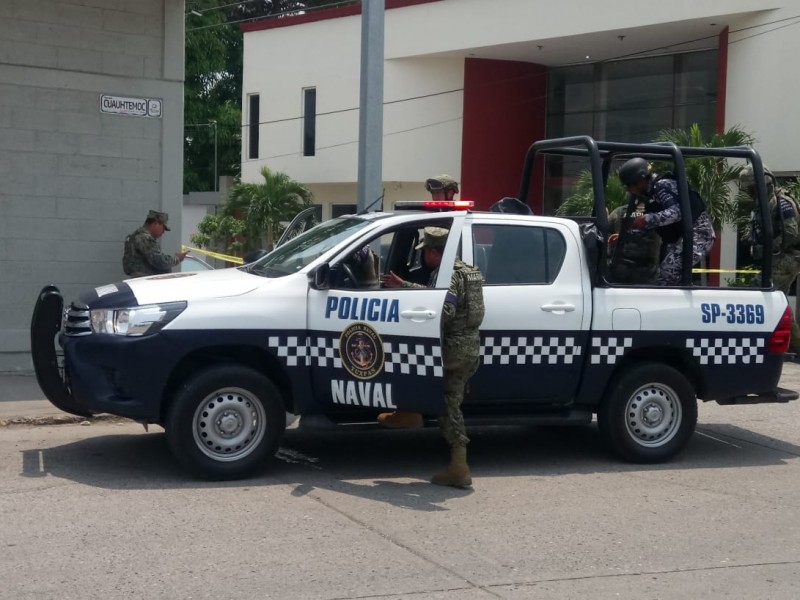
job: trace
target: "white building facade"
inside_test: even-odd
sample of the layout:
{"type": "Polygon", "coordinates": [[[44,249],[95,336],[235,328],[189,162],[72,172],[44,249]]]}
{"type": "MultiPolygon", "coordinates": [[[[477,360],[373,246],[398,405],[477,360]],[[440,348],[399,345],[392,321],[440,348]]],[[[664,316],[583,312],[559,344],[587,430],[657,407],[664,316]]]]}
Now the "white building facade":
{"type": "Polygon", "coordinates": [[[30,319],[39,292],[47,283],[58,286],[68,303],[84,288],[124,279],[121,262],[125,236],[143,223],[149,209],[168,211],[173,232],[164,236],[164,251],[177,252],[180,240],[182,196],[184,0],[0,0],[0,229],[0,372],[30,371],[30,319]]]}
{"type": "MultiPolygon", "coordinates": [[[[572,0],[557,3],[546,0],[386,0],[383,172],[387,208],[396,200],[426,197],[421,183],[432,174],[449,173],[461,182],[461,196],[484,209],[503,196],[516,196],[526,149],[536,139],[584,134],[607,140],[646,142],[663,128],[685,128],[697,121],[706,135],[737,125],[754,136],[765,163],[781,175],[800,172],[800,159],[795,140],[800,139],[800,117],[794,107],[800,79],[790,64],[800,52],[800,0],[677,0],[669,3],[637,0],[572,0]]],[[[244,25],[243,136],[242,179],[257,182],[261,166],[284,172],[312,188],[324,219],[354,210],[356,199],[361,8],[350,6],[244,25]]],[[[561,200],[558,182],[570,182],[571,165],[547,164],[546,180],[557,190],[548,196],[539,191],[533,207],[537,213],[551,213],[561,200]]]]}

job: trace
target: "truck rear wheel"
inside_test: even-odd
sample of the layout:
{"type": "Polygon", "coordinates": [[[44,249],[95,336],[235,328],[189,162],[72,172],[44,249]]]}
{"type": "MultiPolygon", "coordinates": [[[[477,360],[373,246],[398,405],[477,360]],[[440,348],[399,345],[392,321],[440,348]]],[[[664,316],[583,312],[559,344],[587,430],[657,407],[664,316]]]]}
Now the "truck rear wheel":
{"type": "Polygon", "coordinates": [[[694,389],[685,376],[672,367],[656,363],[640,363],[623,371],[618,381],[612,385],[598,412],[598,425],[603,438],[616,452],[629,461],[641,463],[654,463],[670,459],[683,449],[694,431],[697,423],[697,403],[694,389]]]}
{"type": "Polygon", "coordinates": [[[219,365],[194,376],[183,385],[175,396],[168,412],[166,424],[167,439],[172,452],[180,463],[194,474],[206,479],[225,480],[245,477],[261,466],[278,449],[286,424],[283,400],[277,388],[263,375],[252,369],[236,365],[219,365]]]}

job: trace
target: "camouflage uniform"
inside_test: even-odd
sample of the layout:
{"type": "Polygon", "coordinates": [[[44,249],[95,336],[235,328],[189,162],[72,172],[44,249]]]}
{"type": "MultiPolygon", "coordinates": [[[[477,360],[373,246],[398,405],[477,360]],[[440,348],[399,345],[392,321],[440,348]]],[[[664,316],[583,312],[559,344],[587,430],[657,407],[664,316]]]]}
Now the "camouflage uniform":
{"type": "Polygon", "coordinates": [[[123,259],[123,270],[127,276],[136,277],[168,273],[180,262],[177,257],[165,254],[161,251],[160,242],[143,227],[140,227],[126,238],[123,259]]]}
{"type": "Polygon", "coordinates": [[[773,247],[776,253],[773,259],[773,281],[776,288],[781,290],[788,295],[790,287],[800,271],[800,235],[797,222],[798,210],[796,202],[783,190],[779,189],[770,199],[770,205],[773,211],[774,229],[775,234],[773,247]],[[780,215],[778,211],[778,203],[780,203],[780,215]]]}
{"type": "Polygon", "coordinates": [[[631,213],[627,215],[628,205],[620,206],[610,213],[609,218],[610,231],[620,235],[610,254],[609,266],[611,279],[614,283],[635,284],[650,284],[655,281],[659,271],[661,240],[660,236],[652,231],[641,231],[629,229],[629,221],[644,214],[644,201],[639,201],[631,213]],[[623,236],[623,225],[627,230],[623,236]]]}
{"type": "Polygon", "coordinates": [[[456,260],[450,286],[446,296],[443,311],[443,357],[446,409],[439,421],[440,428],[445,439],[451,447],[465,447],[468,443],[461,407],[469,380],[475,372],[479,364],[480,348],[479,328],[485,312],[482,289],[482,276],[477,268],[456,260]]]}
{"type": "MultiPolygon", "coordinates": [[[[480,352],[479,328],[485,312],[482,287],[483,281],[479,269],[456,259],[450,284],[443,307],[442,332],[442,351],[445,391],[445,412],[438,420],[443,436],[451,448],[458,447],[466,447],[469,441],[466,432],[461,407],[469,380],[478,368],[480,352]]],[[[431,275],[428,287],[434,286],[439,272],[437,268],[431,275]]],[[[415,283],[404,281],[402,287],[420,288],[425,287],[415,283]]],[[[428,230],[437,230],[441,228],[428,228],[428,230]]],[[[446,238],[446,230],[442,229],[443,234],[446,238]]]]}
{"type": "MultiPolygon", "coordinates": [[[[654,230],[658,233],[659,229],[681,221],[682,217],[677,183],[674,179],[668,178],[661,179],[653,178],[648,188],[645,210],[646,231],[654,230]]],[[[667,244],[665,256],[661,264],[657,284],[662,285],[681,285],[683,241],[682,237],[675,241],[667,244]]],[[[698,264],[711,248],[716,238],[713,226],[707,212],[703,211],[693,224],[693,248],[692,265],[698,264]]]]}
{"type": "MultiPolygon", "coordinates": [[[[772,279],[774,287],[781,290],[788,297],[791,285],[800,271],[800,234],[798,223],[799,208],[796,201],[784,190],[779,187],[776,191],[773,174],[765,167],[766,182],[773,228],[773,250],[772,279]]],[[[749,231],[749,240],[751,244],[751,252],[755,260],[760,260],[762,256],[762,242],[760,232],[758,211],[753,211],[749,231]]],[[[739,183],[740,187],[753,198],[755,181],[751,164],[740,171],[739,183]]],[[[793,317],[792,324],[790,346],[794,352],[800,353],[800,326],[793,317]]],[[[752,285],[761,286],[761,276],[755,276],[752,285]]]]}

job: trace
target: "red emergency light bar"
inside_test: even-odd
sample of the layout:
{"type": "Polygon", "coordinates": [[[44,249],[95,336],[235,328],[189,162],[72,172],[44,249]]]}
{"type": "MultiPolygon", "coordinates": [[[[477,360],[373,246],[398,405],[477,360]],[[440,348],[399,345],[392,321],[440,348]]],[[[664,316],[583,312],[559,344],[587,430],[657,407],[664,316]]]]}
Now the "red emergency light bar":
{"type": "Polygon", "coordinates": [[[454,210],[470,210],[474,208],[474,201],[459,200],[443,201],[426,200],[424,201],[402,201],[396,202],[394,206],[395,210],[433,210],[437,211],[454,210]]]}

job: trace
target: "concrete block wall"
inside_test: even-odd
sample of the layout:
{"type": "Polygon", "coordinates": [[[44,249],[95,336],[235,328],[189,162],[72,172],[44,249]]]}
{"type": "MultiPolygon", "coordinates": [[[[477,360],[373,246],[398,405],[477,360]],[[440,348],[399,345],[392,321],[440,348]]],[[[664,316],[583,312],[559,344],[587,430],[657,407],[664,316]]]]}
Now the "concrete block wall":
{"type": "MultiPolygon", "coordinates": [[[[85,288],[122,279],[121,260],[124,237],[142,223],[149,208],[167,211],[179,232],[182,184],[183,0],[0,0],[0,372],[30,370],[29,325],[37,294],[45,284],[56,284],[68,302],[85,288]],[[101,113],[100,95],[162,99],[162,118],[145,118],[101,113]]],[[[163,243],[165,250],[176,251],[180,240],[167,234],[163,243]]]]}

